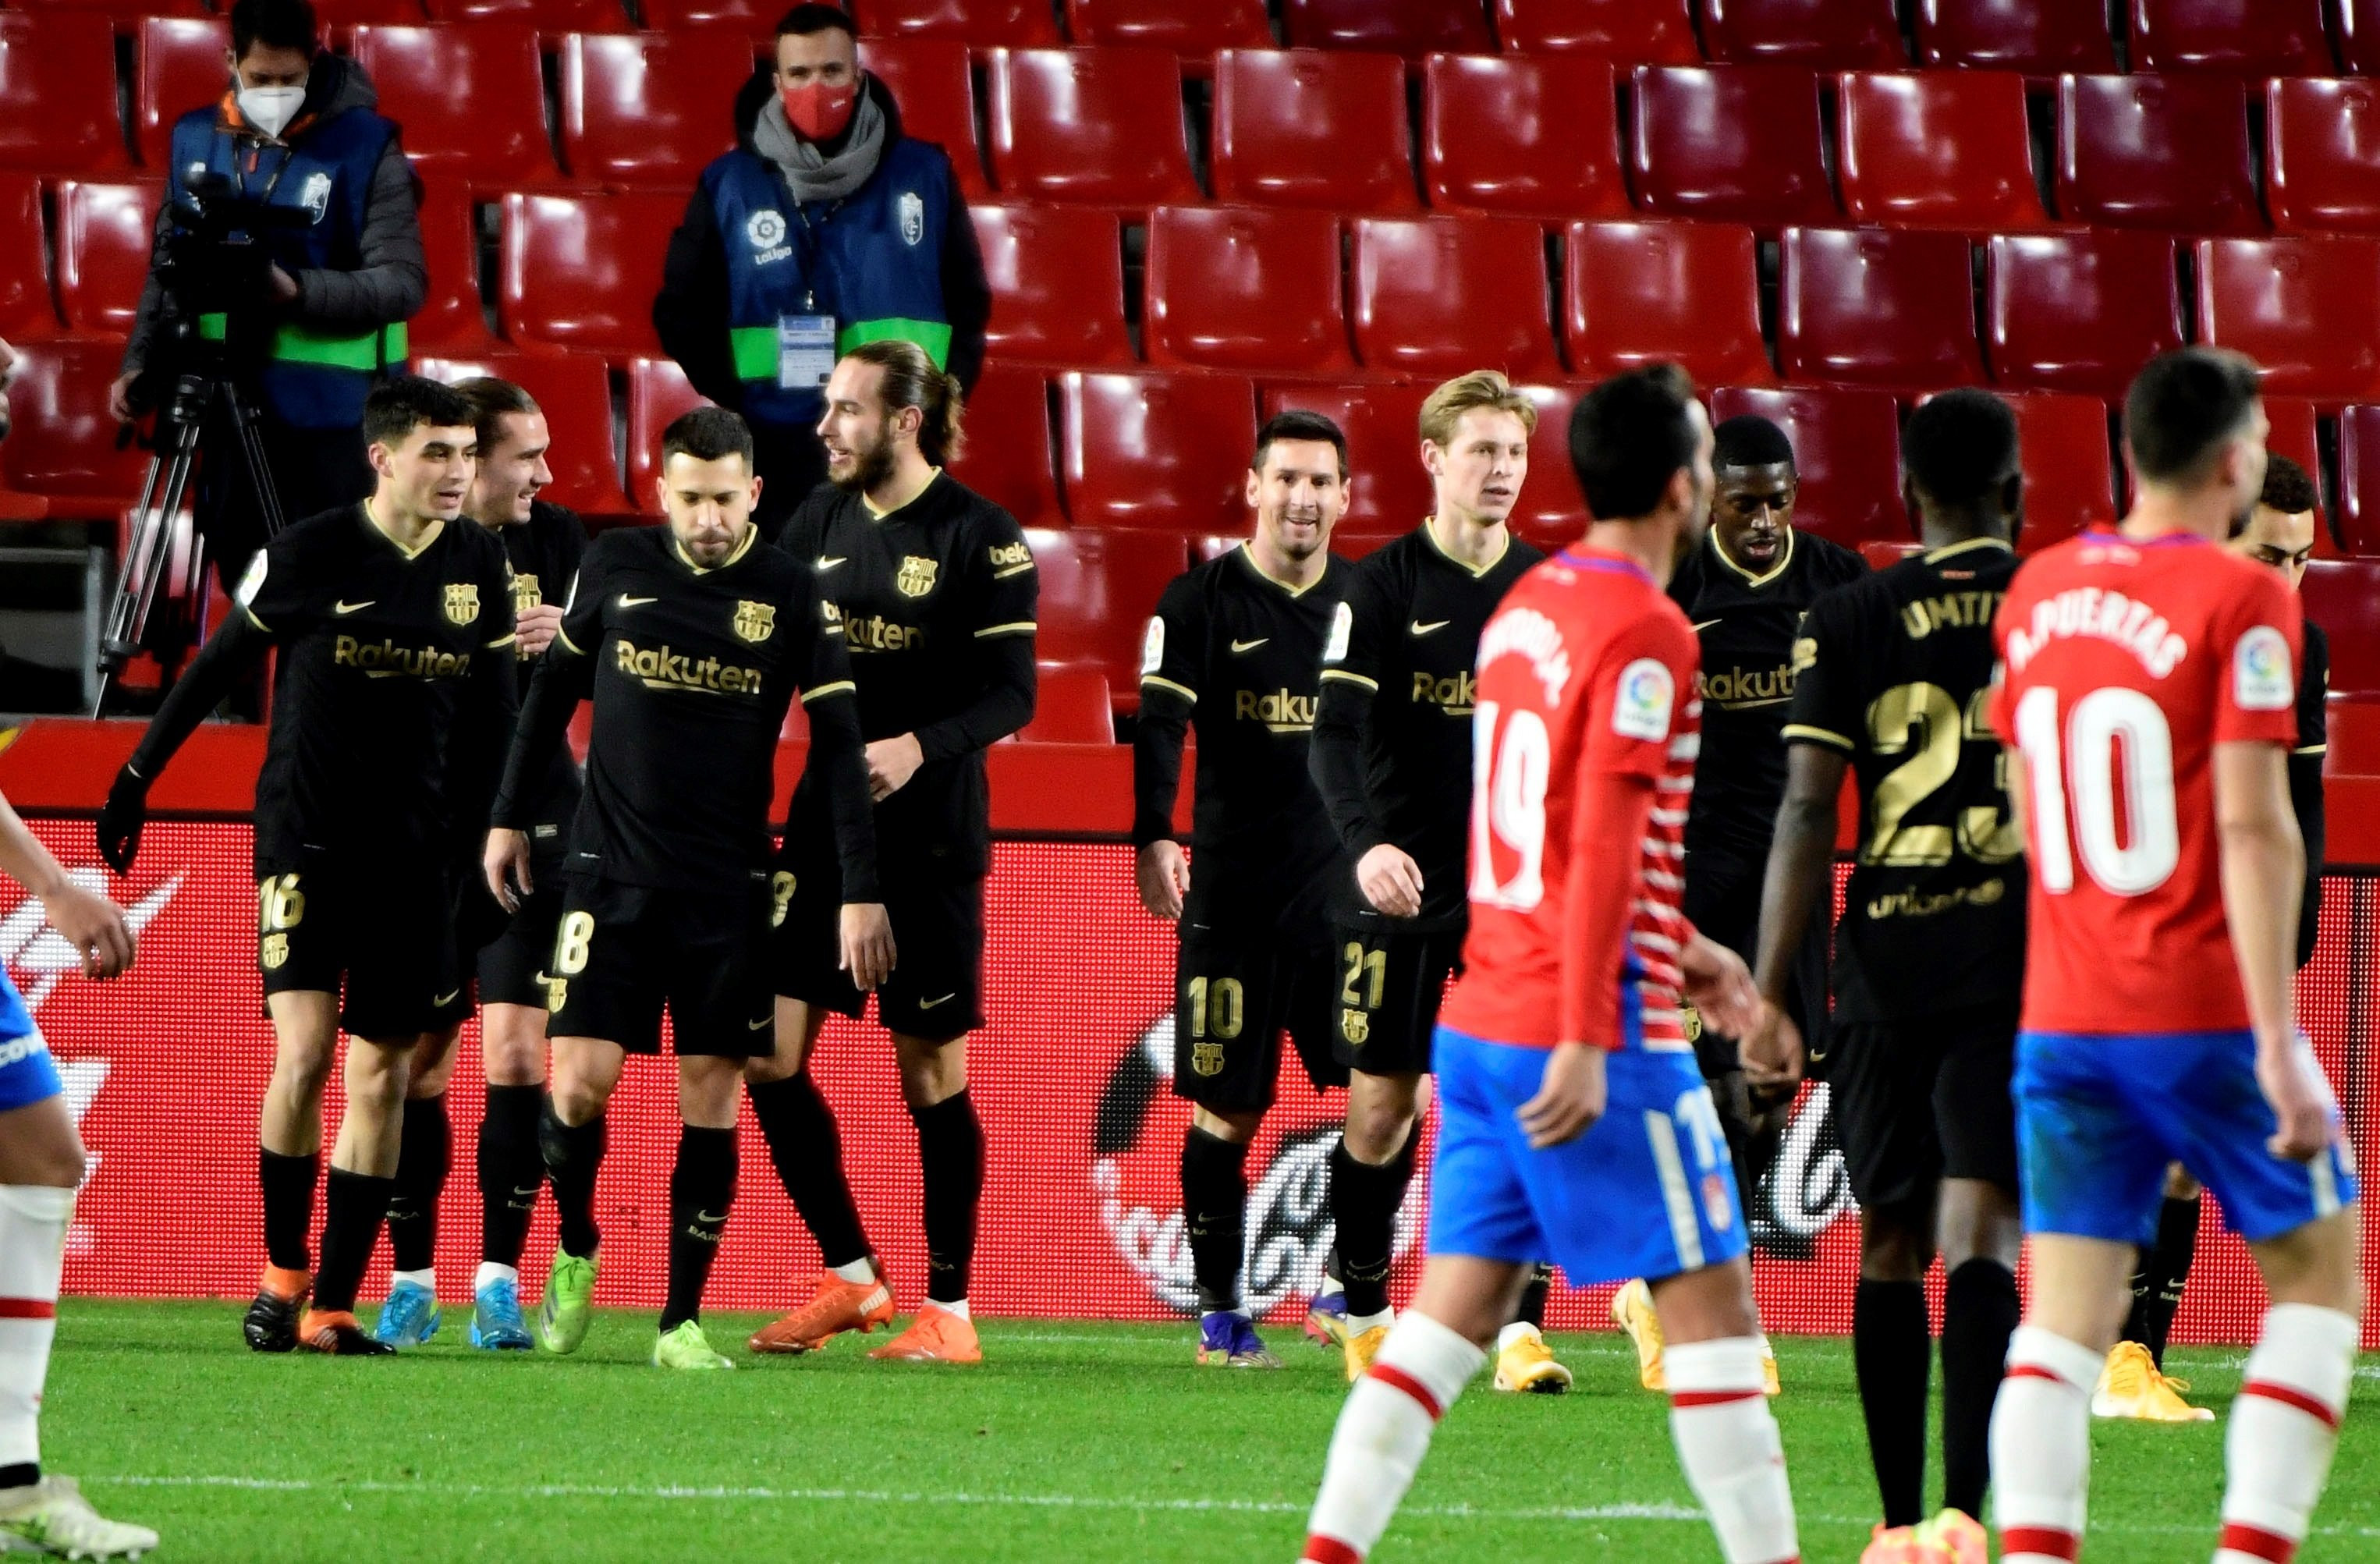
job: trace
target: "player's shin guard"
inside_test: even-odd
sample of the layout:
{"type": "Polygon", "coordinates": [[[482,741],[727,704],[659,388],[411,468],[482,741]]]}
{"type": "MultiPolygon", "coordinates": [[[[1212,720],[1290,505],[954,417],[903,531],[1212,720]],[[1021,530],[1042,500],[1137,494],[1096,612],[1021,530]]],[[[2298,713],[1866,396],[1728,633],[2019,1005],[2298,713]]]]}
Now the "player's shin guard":
{"type": "Polygon", "coordinates": [[[406,1101],[400,1135],[400,1155],[386,1218],[395,1271],[425,1271],[434,1264],[438,1204],[451,1168],[452,1133],[445,1097],[442,1096],[406,1101]]]}
{"type": "Polygon", "coordinates": [[[806,1071],[776,1082],[747,1082],[747,1091],[773,1165],[800,1218],[819,1245],[823,1265],[830,1270],[865,1259],[870,1252],[842,1162],[839,1132],[832,1112],[806,1071]]]}
{"type": "Polygon", "coordinates": [[[363,1275],[387,1214],[395,1181],[334,1167],[327,1183],[321,1263],[314,1284],[313,1309],[324,1313],[351,1312],[363,1275]]]}
{"type": "Polygon", "coordinates": [[[967,1091],[964,1088],[952,1097],[927,1107],[909,1109],[918,1137],[924,1199],[924,1225],[929,1255],[926,1297],[930,1303],[955,1304],[966,1302],[984,1174],[985,1150],[983,1133],[967,1091]]]}
{"type": "Polygon", "coordinates": [[[1419,1138],[1417,1123],[1398,1151],[1383,1165],[1366,1164],[1350,1154],[1342,1141],[1332,1148],[1330,1200],[1349,1316],[1361,1319],[1380,1315],[1390,1307],[1387,1288],[1392,1264],[1395,1220],[1414,1172],[1415,1146],[1419,1138]]]}
{"type": "Polygon", "coordinates": [[[2353,1374],[2359,1324],[2348,1314],[2313,1305],[2281,1303],[2267,1309],[2260,1337],[2244,1367],[2242,1387],[2232,1407],[2226,1446],[2228,1478],[2216,1564],[2289,1564],[2306,1532],[2327,1477],[2353,1374]]]}
{"type": "Polygon", "coordinates": [[[38,1417],[54,1335],[63,1254],[76,1192],[50,1186],[0,1185],[0,1487],[19,1487],[39,1480],[38,1417]]]}
{"type": "Polygon", "coordinates": [[[563,1252],[583,1259],[595,1254],[601,1238],[592,1212],[596,1179],[606,1147],[606,1119],[600,1114],[580,1126],[566,1126],[558,1120],[549,1095],[542,1105],[538,1134],[540,1152],[554,1194],[560,1223],[558,1235],[563,1252]]]}
{"type": "Polygon", "coordinates": [[[671,1183],[671,1226],[667,1297],[659,1328],[663,1334],[699,1315],[702,1294],[718,1252],[734,1194],[737,1164],[735,1130],[683,1126],[671,1183]]]}
{"type": "Polygon", "coordinates": [[[482,1206],[481,1262],[518,1269],[529,1224],[545,1171],[539,1149],[539,1119],[543,1097],[543,1088],[534,1085],[490,1085],[475,1159],[482,1206]]]}
{"type": "Polygon", "coordinates": [[[1201,1314],[1239,1308],[1241,1302],[1241,1277],[1245,1255],[1247,1144],[1231,1142],[1194,1125],[1186,1131],[1181,1164],[1183,1208],[1201,1314]]]}
{"type": "Polygon", "coordinates": [[[2002,1564],[2062,1564],[2076,1558],[2084,1526],[2090,1455],[2090,1396],[2101,1371],[2103,1354],[2038,1327],[2020,1325],[2011,1336],[2004,1381],[1997,1398],[1989,1432],[1994,1517],[1999,1532],[2002,1564]]]}
{"type": "Polygon", "coordinates": [[[1971,1517],[1981,1516],[1990,1477],[1989,1436],[1993,1410],[2002,1381],[2010,1340],[2022,1315],[2014,1275],[1997,1260],[1976,1257],[1963,1263],[1947,1278],[1940,1346],[1943,1366],[1943,1424],[1944,1503],[1971,1517]]]}
{"type": "Polygon", "coordinates": [[[314,1197],[320,1175],[320,1152],[286,1156],[261,1147],[259,1175],[264,1215],[264,1233],[268,1263],[282,1270],[303,1273],[312,1270],[312,1256],[309,1243],[314,1197]]]}
{"type": "Polygon", "coordinates": [[[1356,1381],[1344,1404],[1330,1443],[1322,1485],[1310,1517],[1308,1541],[1302,1558],[1316,1564],[1359,1564],[1381,1537],[1427,1452],[1436,1423],[1486,1361],[1486,1352],[1458,1333],[1427,1316],[1408,1312],[1393,1326],[1368,1372],[1356,1381]]]}
{"type": "MultiPolygon", "coordinates": [[[[1856,1381],[1886,1527],[1913,1526],[1925,1519],[1923,1504],[1928,1385],[1934,1344],[1921,1282],[1862,1279],[1856,1285],[1853,1307],[1853,1352],[1856,1381]]],[[[2002,1359],[1996,1356],[1990,1364],[1996,1379],[2002,1359]]]]}
{"type": "Polygon", "coordinates": [[[1687,1480],[1709,1516],[1727,1564],[1794,1564],[1799,1556],[1795,1521],[1779,1435],[1766,1395],[1762,1339],[1750,1336],[1666,1346],[1665,1357],[1673,1437],[1687,1480]]]}
{"type": "Polygon", "coordinates": [[[2155,1244],[2142,1252],[2131,1283],[2132,1305],[2122,1330],[2122,1339],[2145,1346],[2160,1369],[2167,1341],[2194,1256],[2201,1213],[2201,1197],[2168,1198],[2162,1204],[2155,1244]]]}

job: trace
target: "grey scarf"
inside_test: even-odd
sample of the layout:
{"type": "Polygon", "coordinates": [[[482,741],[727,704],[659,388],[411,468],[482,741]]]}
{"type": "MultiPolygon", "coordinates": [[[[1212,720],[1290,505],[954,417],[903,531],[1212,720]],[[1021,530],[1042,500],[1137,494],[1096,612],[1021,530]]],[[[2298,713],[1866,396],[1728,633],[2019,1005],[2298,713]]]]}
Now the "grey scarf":
{"type": "Polygon", "coordinates": [[[782,98],[771,93],[756,120],[753,135],[756,151],[778,169],[795,202],[832,201],[852,195],[873,175],[884,152],[887,120],[873,93],[862,87],[847,140],[841,152],[830,157],[815,143],[801,138],[789,125],[782,98]]]}

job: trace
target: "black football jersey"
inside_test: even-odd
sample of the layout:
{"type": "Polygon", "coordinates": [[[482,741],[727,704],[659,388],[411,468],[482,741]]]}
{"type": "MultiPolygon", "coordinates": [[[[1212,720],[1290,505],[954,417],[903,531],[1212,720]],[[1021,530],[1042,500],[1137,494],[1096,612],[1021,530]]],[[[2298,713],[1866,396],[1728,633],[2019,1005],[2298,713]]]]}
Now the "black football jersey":
{"type": "Polygon", "coordinates": [[[1995,662],[1990,628],[2018,562],[2006,542],[1984,538],[1929,552],[1825,595],[1812,606],[1792,655],[1798,675],[1785,739],[1833,748],[1850,759],[1862,802],[1859,843],[1837,935],[1836,1015],[1871,1024],[1984,1003],[2018,1003],[2023,969],[2025,882],[2022,834],[2009,807],[2002,747],[1985,716],[1995,662]]]}
{"type": "Polygon", "coordinates": [[[2310,620],[2303,624],[2302,669],[2297,704],[2299,736],[2288,765],[2293,807],[2304,844],[2306,875],[2299,930],[2298,964],[2301,968],[2311,958],[2316,940],[2322,885],[2320,876],[2325,851],[2325,817],[2323,773],[2326,751],[2326,703],[2330,683],[2326,636],[2310,620]]]}
{"type": "Polygon", "coordinates": [[[483,528],[465,521],[442,524],[410,552],[373,524],[360,503],[318,515],[285,528],[255,555],[233,596],[250,622],[273,638],[280,655],[266,756],[256,787],[255,853],[259,872],[297,871],[307,850],[328,850],[397,864],[447,850],[456,832],[455,739],[474,665],[489,656],[510,659],[514,638],[511,590],[504,547],[483,528]]]}
{"type": "Polygon", "coordinates": [[[1693,624],[1702,649],[1696,690],[1702,700],[1702,741],[1686,835],[1689,880],[1698,878],[1694,860],[1697,854],[1756,867],[1765,862],[1785,782],[1786,760],[1780,734],[1795,688],[1792,651],[1802,616],[1820,595],[1864,574],[1859,555],[1799,528],[1786,530],[1782,557],[1765,573],[1749,573],[1724,554],[1713,527],[1676,571],[1669,590],[1693,624]]]}
{"type": "MultiPolygon", "coordinates": [[[[584,796],[570,831],[568,870],[631,885],[724,893],[764,871],[771,850],[770,815],[777,743],[795,692],[808,703],[852,699],[853,687],[835,607],[819,597],[806,567],[749,534],[728,561],[709,569],[692,564],[665,524],[607,531],[589,544],[556,640],[546,655],[530,709],[545,701],[549,679],[570,697],[591,693],[593,711],[584,796]]],[[[500,825],[527,830],[530,817],[521,768],[534,744],[517,746],[495,814],[500,825]]]]}
{"type": "MultiPolygon", "coordinates": [[[[528,521],[489,529],[503,544],[512,570],[512,603],[515,613],[567,599],[588,543],[585,527],[574,511],[537,499],[528,521]]],[[[567,829],[580,798],[581,775],[567,747],[558,750],[530,804],[534,819],[528,830],[537,853],[558,860],[567,829]]],[[[517,695],[525,701],[539,663],[525,649],[517,662],[517,695]]]]}
{"type": "MultiPolygon", "coordinates": [[[[896,511],[880,514],[862,495],[822,485],[791,516],[776,546],[814,566],[819,591],[841,608],[863,737],[868,742],[912,734],[924,761],[907,783],[875,806],[883,867],[974,878],[989,871],[990,835],[985,750],[1031,720],[1034,697],[1038,573],[1019,525],[1005,510],[939,473],[918,496],[896,511]]],[[[806,818],[819,802],[807,782],[796,811],[806,818]]]]}
{"type": "MultiPolygon", "coordinates": [[[[1423,911],[1398,927],[1434,931],[1463,927],[1467,915],[1466,859],[1472,782],[1472,734],[1476,650],[1486,622],[1513,583],[1544,556],[1516,538],[1488,565],[1476,569],[1446,554],[1427,524],[1353,564],[1324,655],[1312,760],[1318,785],[1352,862],[1377,844],[1390,843],[1412,855],[1423,878],[1423,911]]],[[[1339,891],[1352,908],[1362,900],[1351,876],[1339,891]]]]}
{"type": "Polygon", "coordinates": [[[1192,568],[1166,587],[1145,634],[1140,687],[1142,701],[1135,739],[1135,845],[1174,836],[1172,819],[1185,728],[1195,727],[1197,746],[1190,901],[1211,917],[1238,915],[1220,909],[1249,908],[1245,915],[1311,924],[1302,931],[1318,940],[1327,937],[1319,917],[1332,873],[1345,870],[1340,843],[1309,772],[1309,742],[1317,717],[1321,659],[1351,567],[1333,556],[1317,581],[1296,590],[1263,574],[1245,545],[1192,568]]]}

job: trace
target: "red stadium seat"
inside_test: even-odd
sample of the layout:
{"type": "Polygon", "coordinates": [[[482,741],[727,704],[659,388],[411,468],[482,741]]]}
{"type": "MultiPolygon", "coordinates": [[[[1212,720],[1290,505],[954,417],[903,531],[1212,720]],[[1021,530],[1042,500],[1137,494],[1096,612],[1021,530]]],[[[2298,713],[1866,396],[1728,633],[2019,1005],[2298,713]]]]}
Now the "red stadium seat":
{"type": "Polygon", "coordinates": [[[2318,455],[2317,410],[2311,398],[2269,394],[2262,397],[2270,427],[2266,443],[2268,451],[2291,457],[2311,473],[2319,473],[2323,467],[2318,455]]]}
{"type": "Polygon", "coordinates": [[[863,30],[869,34],[905,37],[929,36],[956,40],[978,47],[1039,48],[1061,44],[1050,0],[863,0],[855,12],[863,30]]]}
{"type": "Polygon", "coordinates": [[[1780,67],[1639,67],[1633,73],[1629,123],[1632,188],[1639,207],[1649,213],[1743,222],[1768,227],[1832,222],[1839,215],[1826,168],[1816,80],[1805,70],[1780,67]]]}
{"type": "Polygon", "coordinates": [[[1973,231],[2010,231],[2046,226],[2047,218],[2034,179],[2023,81],[2016,73],[1963,70],[1887,74],[1845,73],[1840,79],[1841,188],[1844,208],[1854,222],[1876,225],[1954,227],[1973,231]]]}
{"type": "Polygon", "coordinates": [[[2336,41],[2341,62],[2346,70],[2362,75],[2380,75],[2380,0],[2336,0],[2336,41]]]}
{"type": "Polygon", "coordinates": [[[2214,70],[2252,77],[2330,74],[2333,68],[2322,0],[2257,0],[2250,6],[2238,0],[2131,0],[2128,6],[2133,71],[2214,70]]]}
{"type": "Polygon", "coordinates": [[[2276,226],[2282,230],[2339,230],[2380,232],[2380,88],[2369,80],[2287,78],[2273,79],[2267,86],[2268,164],[2267,204],[2276,226]]]}
{"type": "Polygon", "coordinates": [[[1703,0],[1703,38],[1712,60],[1740,64],[1778,63],[1826,69],[1889,69],[1908,65],[1893,0],[1703,0]]]}
{"type": "Polygon", "coordinates": [[[557,179],[546,128],[541,68],[537,32],[527,21],[503,20],[446,27],[357,26],[354,30],[353,55],[378,89],[381,111],[400,125],[407,153],[430,180],[456,180],[487,189],[557,179]],[[469,113],[456,113],[457,103],[468,103],[469,113]]]}
{"type": "Polygon", "coordinates": [[[1664,360],[1676,360],[1703,384],[1771,382],[1775,377],[1765,348],[1759,318],[1757,244],[1750,228],[1712,224],[1581,223],[1567,229],[1564,293],[1565,329],[1572,364],[1582,374],[1605,375],[1664,360]]]}
{"type": "Polygon", "coordinates": [[[1395,212],[1418,205],[1411,164],[1403,63],[1393,56],[1308,51],[1230,51],[1217,55],[1212,166],[1213,190],[1218,200],[1324,207],[1348,212],[1395,212]]]}
{"type": "Polygon", "coordinates": [[[2119,400],[2140,366],[2155,355],[2181,346],[2184,340],[2184,307],[2169,238],[2115,231],[1995,237],[1986,245],[1986,349],[1994,379],[2003,384],[2072,391],[2119,400]]]}
{"type": "Polygon", "coordinates": [[[1800,484],[1795,524],[1852,548],[1870,540],[1904,540],[1912,529],[1899,490],[1899,421],[1894,399],[1887,393],[1855,389],[1729,387],[1712,393],[1711,414],[1715,421],[1747,413],[1767,418],[1783,429],[1792,444],[1800,484]]]}
{"type": "Polygon", "coordinates": [[[412,349],[449,356],[472,356],[494,350],[479,281],[479,220],[475,203],[450,184],[426,192],[419,213],[431,286],[425,306],[407,324],[412,349]]]}
{"type": "Polygon", "coordinates": [[[995,180],[1007,199],[1072,200],[1130,206],[1198,200],[1201,193],[1191,173],[1184,137],[1179,62],[1172,52],[1154,48],[1117,46],[1070,50],[1001,50],[992,52],[989,72],[989,139],[995,180]]]}
{"type": "Polygon", "coordinates": [[[700,29],[732,30],[749,40],[772,39],[775,23],[784,11],[771,0],[640,0],[639,8],[646,29],[652,32],[674,33],[700,29]]]}
{"type": "Polygon", "coordinates": [[[1912,540],[1869,540],[1860,544],[1858,550],[1871,572],[1887,569],[1902,561],[1925,552],[1923,543],[1912,540]]]}
{"type": "Polygon", "coordinates": [[[1500,369],[1516,380],[1553,378],[1560,373],[1547,320],[1543,235],[1536,225],[1512,219],[1434,217],[1412,219],[1363,218],[1354,222],[1349,309],[1358,358],[1373,372],[1446,376],[1482,367],[1500,369]]]}
{"type": "Polygon", "coordinates": [[[2263,385],[2275,394],[2354,399],[2380,393],[2380,238],[2294,236],[2270,239],[2199,240],[2198,340],[2238,349],[2252,358],[2264,370],[2263,385]]]}
{"type": "Polygon", "coordinates": [[[2338,512],[2340,540],[2350,555],[2366,559],[2380,558],[2380,406],[2362,406],[2344,408],[2338,422],[2338,466],[2339,488],[2338,512]]]}
{"type": "Polygon", "coordinates": [[[2181,232],[2247,233],[2264,230],[2254,183],[2243,87],[2236,80],[2220,77],[2144,77],[2070,74],[2060,79],[2056,192],[2060,216],[2070,221],[2181,232]]]}
{"type": "Polygon", "coordinates": [[[2104,6],[2073,4],[2069,0],[1918,0],[1916,33],[1920,61],[1927,67],[1961,66],[2019,70],[2038,78],[2068,71],[2111,73],[2118,67],[2104,6]]]}
{"type": "Polygon", "coordinates": [[[658,355],[661,347],[650,321],[651,302],[661,285],[665,247],[684,211],[684,198],[675,194],[543,195],[512,192],[504,198],[501,241],[502,311],[507,338],[524,345],[572,349],[623,358],[658,355]]]}
{"type": "Polygon", "coordinates": [[[1053,666],[1038,670],[1034,716],[1015,736],[1019,743],[1113,745],[1115,734],[1109,673],[1102,668],[1053,666]]]}
{"type": "Polygon", "coordinates": [[[2023,531],[2019,540],[2020,552],[2034,552],[2094,525],[2105,526],[2117,518],[2107,406],[2096,397],[2046,392],[2002,394],[2017,418],[2025,482],[2023,531]]]}
{"type": "MultiPolygon", "coordinates": [[[[1420,384],[1378,382],[1332,384],[1267,386],[1260,411],[1267,418],[1290,408],[1319,412],[1339,424],[1350,447],[1351,506],[1339,525],[1337,536],[1375,540],[1400,535],[1421,522],[1432,510],[1433,490],[1419,458],[1418,412],[1429,388],[1420,384]]],[[[1339,550],[1354,555],[1365,550],[1339,550]]]]}
{"type": "Polygon", "coordinates": [[[1196,5],[1183,5],[1180,0],[1065,0],[1072,37],[1079,43],[1143,45],[1171,49],[1184,56],[1208,56],[1225,48],[1270,48],[1274,43],[1263,0],[1202,0],[1196,5]]]}
{"type": "Polygon", "coordinates": [[[39,181],[31,175],[0,174],[0,340],[58,335],[59,319],[54,306],[45,267],[42,212],[39,181]]]}
{"type": "Polygon", "coordinates": [[[106,410],[108,386],[119,371],[124,345],[116,338],[60,338],[15,344],[19,363],[7,393],[14,427],[8,439],[0,443],[0,487],[48,496],[54,511],[91,519],[108,516],[130,503],[140,487],[149,454],[136,446],[117,448],[118,427],[106,410]]]}
{"type": "Polygon", "coordinates": [[[1416,59],[1432,52],[1486,53],[1495,49],[1480,5],[1445,0],[1284,0],[1282,10],[1286,40],[1292,47],[1383,51],[1416,59]]]}
{"type": "Polygon", "coordinates": [[[1064,488],[1069,514],[1076,527],[1137,528],[1186,535],[1233,528],[1245,518],[1244,474],[1255,434],[1255,399],[1249,382],[1242,377],[1184,373],[1071,371],[1058,379],[1064,488]]]}
{"type": "Polygon", "coordinates": [[[722,101],[752,72],[752,44],[742,31],[714,29],[674,34],[570,35],[561,40],[559,51],[560,135],[564,157],[574,178],[613,186],[640,186],[686,190],[713,159],[735,147],[735,135],[722,101]]]}
{"type": "Polygon", "coordinates": [[[964,454],[946,464],[954,478],[1005,509],[1024,527],[1063,526],[1053,473],[1055,458],[1047,383],[1039,371],[995,365],[987,368],[966,402],[964,454]]]}
{"type": "Polygon", "coordinates": [[[111,170],[127,163],[124,132],[117,116],[114,42],[109,18],[93,12],[0,12],[0,168],[111,170]]]}
{"type": "Polygon", "coordinates": [[[1608,58],[1619,64],[1698,65],[1702,58],[1690,0],[1493,0],[1497,31],[1505,51],[1527,54],[1575,51],[1608,58]]]}
{"type": "Polygon", "coordinates": [[[1354,370],[1342,299],[1341,224],[1328,213],[1290,209],[1167,206],[1150,214],[1146,254],[1145,346],[1151,363],[1251,371],[1266,370],[1329,376],[1354,370]]]}
{"type": "Polygon", "coordinates": [[[927,38],[863,38],[858,51],[863,67],[891,91],[902,115],[904,135],[941,146],[951,159],[964,193],[972,200],[990,194],[977,135],[973,78],[966,45],[948,39],[927,38]]]}
{"type": "Polygon", "coordinates": [[[1793,228],[1783,235],[1778,340],[1779,367],[1788,380],[1925,387],[1979,382],[1984,377],[1973,311],[1970,249],[1963,236],[1944,233],[1793,228]]]}
{"type": "Polygon", "coordinates": [[[1127,709],[1137,708],[1139,652],[1146,625],[1165,587],[1186,567],[1187,560],[1184,539],[1146,532],[1028,529],[1026,537],[1036,563],[1039,586],[1036,653],[1044,664],[1096,668],[1107,674],[1111,702],[1127,709]]]}
{"type": "Polygon", "coordinates": [[[602,359],[585,354],[504,354],[468,358],[422,358],[414,361],[416,372],[448,383],[489,374],[520,384],[538,402],[548,421],[552,442],[547,459],[555,479],[542,496],[555,503],[591,515],[633,515],[639,508],[621,491],[614,443],[608,372],[602,359]]]}
{"type": "Polygon", "coordinates": [[[635,504],[653,511],[662,508],[656,486],[662,470],[660,449],[664,430],[682,414],[711,404],[693,389],[679,366],[668,358],[640,358],[630,361],[626,378],[626,456],[627,491],[635,504]]]}
{"type": "Polygon", "coordinates": [[[978,206],[970,208],[994,302],[986,343],[994,360],[1080,365],[1127,364],[1134,359],[1123,315],[1123,276],[1118,220],[1113,213],[1087,209],[978,206]]]}
{"type": "Polygon", "coordinates": [[[1568,430],[1572,415],[1585,388],[1575,382],[1522,387],[1536,406],[1538,418],[1531,438],[1529,472],[1510,521],[1514,530],[1529,541],[1549,550],[1566,546],[1581,538],[1590,519],[1569,456],[1568,430]]]}
{"type": "Polygon", "coordinates": [[[425,0],[431,19],[439,22],[477,22],[497,20],[523,23],[550,33],[630,30],[631,23],[619,0],[425,0]]]}
{"type": "Polygon", "coordinates": [[[149,270],[155,220],[165,189],[163,178],[113,183],[66,180],[57,184],[57,294],[69,331],[79,334],[123,335],[131,330],[149,270]]]}
{"type": "Polygon", "coordinates": [[[2361,560],[2316,561],[2310,564],[2300,589],[2305,617],[2322,626],[2327,634],[2331,658],[2331,688],[2334,694],[2366,694],[2380,690],[2380,562],[2361,560]]]}
{"type": "Polygon", "coordinates": [[[1590,110],[1615,102],[1611,65],[1585,55],[1512,56],[1434,55],[1426,63],[1422,134],[1424,186],[1432,206],[1537,216],[1626,215],[1629,211],[1614,115],[1590,110]]]}
{"type": "Polygon", "coordinates": [[[154,168],[164,168],[173,124],[184,114],[216,103],[228,87],[228,24],[222,18],[150,16],[142,18],[136,31],[133,98],[134,139],[141,163],[154,168]]]}
{"type": "Polygon", "coordinates": [[[344,38],[348,30],[358,25],[418,25],[429,19],[421,0],[314,0],[317,15],[334,42],[344,38]]]}

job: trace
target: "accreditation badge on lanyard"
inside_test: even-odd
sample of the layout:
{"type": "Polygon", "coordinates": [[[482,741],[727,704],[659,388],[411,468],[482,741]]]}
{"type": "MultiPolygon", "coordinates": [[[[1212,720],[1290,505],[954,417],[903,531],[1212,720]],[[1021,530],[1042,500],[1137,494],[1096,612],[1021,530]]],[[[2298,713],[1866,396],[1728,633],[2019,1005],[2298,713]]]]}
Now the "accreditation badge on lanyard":
{"type": "Polygon", "coordinates": [[[778,367],[777,382],[780,390],[819,390],[828,383],[835,364],[836,325],[833,316],[812,314],[780,315],[777,324],[778,367]]]}

